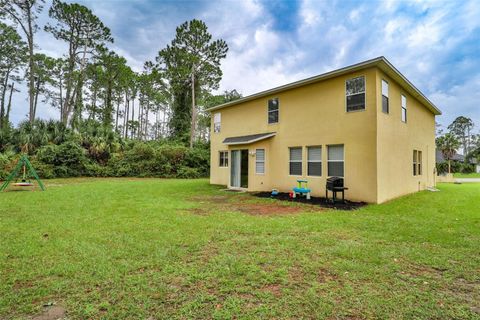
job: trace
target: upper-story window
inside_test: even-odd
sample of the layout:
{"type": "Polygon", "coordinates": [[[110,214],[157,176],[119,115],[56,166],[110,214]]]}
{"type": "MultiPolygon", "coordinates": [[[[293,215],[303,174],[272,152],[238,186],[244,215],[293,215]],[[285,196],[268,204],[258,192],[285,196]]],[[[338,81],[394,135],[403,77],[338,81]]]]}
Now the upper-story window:
{"type": "Polygon", "coordinates": [[[365,92],[365,77],[363,76],[362,76],[346,80],[346,108],[347,112],[362,110],[364,110],[366,105],[365,101],[366,97],[365,92]]]}
{"type": "Polygon", "coordinates": [[[401,95],[401,106],[402,110],[401,111],[401,118],[402,122],[407,122],[407,101],[405,96],[403,95],[401,95]]]}
{"type": "Polygon", "coordinates": [[[278,123],[279,117],[279,103],[278,98],[273,98],[275,99],[270,99],[268,102],[268,122],[269,124],[278,123]]]}
{"type": "Polygon", "coordinates": [[[214,133],[219,133],[221,129],[221,113],[215,113],[214,116],[214,133]]]}
{"type": "Polygon", "coordinates": [[[383,80],[382,81],[382,110],[383,112],[388,114],[389,112],[389,85],[387,81],[383,80]]]}

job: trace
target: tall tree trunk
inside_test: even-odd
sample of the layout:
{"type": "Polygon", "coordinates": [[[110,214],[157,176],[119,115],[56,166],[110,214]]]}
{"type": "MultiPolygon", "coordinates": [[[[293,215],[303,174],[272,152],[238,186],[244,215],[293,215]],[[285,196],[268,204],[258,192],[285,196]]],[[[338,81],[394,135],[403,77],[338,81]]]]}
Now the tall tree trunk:
{"type": "Polygon", "coordinates": [[[467,152],[464,156],[464,160],[466,164],[467,162],[467,157],[466,157],[467,155],[470,151],[470,127],[467,127],[467,152]]]}
{"type": "Polygon", "coordinates": [[[8,124],[9,123],[9,119],[11,108],[12,97],[14,90],[14,82],[12,82],[10,89],[9,101],[8,102],[6,115],[4,121],[5,119],[4,124],[8,124]]]}
{"type": "Polygon", "coordinates": [[[3,88],[1,96],[0,111],[0,129],[2,129],[3,120],[5,116],[5,101],[6,93],[8,89],[8,83],[10,71],[8,69],[5,74],[5,80],[3,84],[2,85],[3,88]]]}
{"type": "Polygon", "coordinates": [[[192,67],[191,80],[192,93],[192,98],[191,123],[190,142],[190,148],[194,147],[193,146],[194,141],[195,137],[195,127],[196,117],[195,98],[195,82],[194,67],[192,67]]]}
{"type": "Polygon", "coordinates": [[[40,79],[37,79],[35,91],[34,102],[33,113],[33,117],[35,120],[37,106],[40,86],[40,79]]]}
{"type": "Polygon", "coordinates": [[[76,51],[74,47],[70,43],[69,50],[68,69],[67,73],[66,86],[66,91],[65,96],[64,103],[62,107],[63,111],[62,112],[62,121],[66,126],[68,123],[68,119],[70,115],[72,107],[73,101],[72,94],[73,96],[73,85],[74,81],[73,76],[74,78],[75,59],[75,55],[74,57],[76,51]]]}
{"type": "Polygon", "coordinates": [[[140,96],[139,101],[139,108],[138,117],[137,122],[138,120],[138,125],[137,138],[141,140],[142,140],[143,126],[143,120],[142,122],[143,114],[143,96],[140,96]]]}
{"type": "Polygon", "coordinates": [[[144,130],[144,140],[147,140],[148,136],[148,132],[149,116],[148,103],[145,109],[145,113],[144,130]]]}
{"type": "Polygon", "coordinates": [[[112,81],[109,81],[107,85],[106,99],[106,103],[104,113],[104,119],[103,124],[105,128],[106,128],[112,125],[112,110],[113,112],[112,103],[112,81]]]}
{"type": "Polygon", "coordinates": [[[59,78],[59,94],[60,112],[60,121],[62,121],[63,117],[63,108],[62,110],[63,104],[63,78],[61,75],[59,78]]]}
{"type": "Polygon", "coordinates": [[[115,129],[115,132],[118,132],[118,126],[119,114],[119,110],[120,102],[121,101],[117,100],[116,113],[115,129]]]}
{"type": "Polygon", "coordinates": [[[126,140],[128,133],[128,126],[129,112],[129,108],[130,102],[128,96],[128,91],[126,91],[125,94],[125,101],[124,120],[124,129],[123,136],[126,140]]]}
{"type": "Polygon", "coordinates": [[[97,93],[97,89],[98,88],[94,87],[92,98],[92,118],[95,122],[96,114],[96,109],[97,93]]]}
{"type": "Polygon", "coordinates": [[[155,114],[155,140],[158,140],[160,132],[160,124],[161,126],[160,119],[160,109],[157,109],[156,113],[155,114]]]}
{"type": "Polygon", "coordinates": [[[34,84],[35,86],[34,63],[34,49],[33,34],[32,17],[31,6],[27,11],[27,15],[28,29],[27,38],[29,53],[29,85],[28,83],[29,89],[29,120],[32,124],[35,118],[34,103],[34,97],[35,91],[34,84]]]}
{"type": "MultiPolygon", "coordinates": [[[[133,97],[132,102],[132,114],[131,121],[134,121],[135,111],[135,97],[133,97]]],[[[130,134],[131,132],[131,139],[135,138],[134,137],[134,128],[132,127],[130,134]]]]}
{"type": "MultiPolygon", "coordinates": [[[[73,105],[73,113],[74,111],[72,122],[72,128],[75,128],[76,125],[80,123],[82,119],[83,105],[83,83],[84,73],[86,61],[86,57],[87,43],[85,43],[84,48],[83,54],[81,59],[80,68],[77,81],[72,99],[73,105]]],[[[69,106],[72,108],[72,105],[69,106]]],[[[88,38],[88,34],[86,37],[88,38]]]]}
{"type": "Polygon", "coordinates": [[[162,136],[165,138],[167,136],[167,132],[166,115],[166,107],[163,111],[163,115],[162,130],[162,136]]]}

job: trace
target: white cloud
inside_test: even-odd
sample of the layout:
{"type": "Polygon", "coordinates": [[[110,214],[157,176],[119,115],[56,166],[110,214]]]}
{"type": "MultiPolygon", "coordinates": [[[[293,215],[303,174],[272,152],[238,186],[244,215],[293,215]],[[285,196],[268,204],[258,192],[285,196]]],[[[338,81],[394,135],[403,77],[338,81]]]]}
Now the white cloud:
{"type": "Polygon", "coordinates": [[[480,109],[478,106],[478,101],[480,101],[480,81],[480,74],[472,78],[466,79],[466,81],[458,85],[456,85],[450,88],[443,88],[430,94],[430,98],[441,108],[444,114],[439,120],[440,123],[446,127],[459,115],[467,115],[472,118],[476,125],[478,130],[480,126],[480,109]]]}
{"type": "MultiPolygon", "coordinates": [[[[290,12],[296,23],[292,30],[280,30],[276,28],[283,18],[267,8],[269,3],[252,0],[220,2],[150,2],[146,1],[124,2],[82,0],[110,27],[116,41],[112,46],[119,54],[123,55],[135,70],[140,71],[144,61],[153,59],[159,50],[173,38],[176,26],[184,21],[196,18],[206,22],[213,37],[225,39],[230,47],[222,68],[224,74],[219,90],[236,89],[245,95],[382,55],[386,57],[434,102],[445,112],[439,121],[446,124],[458,115],[463,114],[471,117],[480,126],[479,109],[475,102],[480,100],[479,94],[480,64],[478,57],[480,50],[480,2],[476,0],[455,3],[434,0],[424,1],[407,1],[358,2],[302,0],[297,12],[290,12]]],[[[41,32],[37,37],[41,51],[54,56],[62,55],[66,48],[60,42],[53,40],[51,36],[41,32]]],[[[17,98],[19,106],[15,116],[17,120],[24,117],[28,106],[19,93],[17,98]]],[[[43,118],[49,116],[54,110],[50,110],[39,111],[43,118]]],[[[46,13],[41,20],[46,22],[46,13]]]]}

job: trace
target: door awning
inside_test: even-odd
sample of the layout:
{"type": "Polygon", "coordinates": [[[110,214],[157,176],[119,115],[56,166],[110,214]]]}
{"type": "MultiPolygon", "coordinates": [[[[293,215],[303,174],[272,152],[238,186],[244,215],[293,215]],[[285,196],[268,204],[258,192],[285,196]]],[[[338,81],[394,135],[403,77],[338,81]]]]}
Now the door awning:
{"type": "Polygon", "coordinates": [[[266,139],[272,137],[276,135],[276,132],[271,132],[269,133],[264,133],[249,135],[233,137],[229,137],[225,139],[224,139],[223,143],[229,145],[249,144],[255,142],[266,139]]]}

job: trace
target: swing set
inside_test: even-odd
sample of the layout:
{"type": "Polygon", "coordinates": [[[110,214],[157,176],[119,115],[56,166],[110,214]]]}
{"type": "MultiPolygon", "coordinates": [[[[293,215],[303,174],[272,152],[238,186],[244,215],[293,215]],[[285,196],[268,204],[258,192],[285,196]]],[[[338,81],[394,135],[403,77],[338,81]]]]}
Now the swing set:
{"type": "Polygon", "coordinates": [[[16,179],[14,183],[12,183],[13,186],[22,187],[30,187],[35,186],[29,178],[32,177],[36,180],[42,191],[45,191],[45,187],[28,159],[25,155],[22,155],[16,166],[7,178],[5,182],[0,186],[0,192],[5,190],[12,181],[16,179]],[[18,176],[20,172],[23,172],[21,181],[18,181],[18,176]]]}

